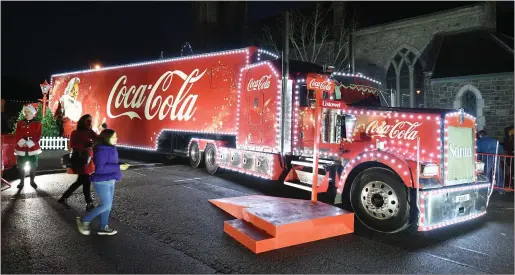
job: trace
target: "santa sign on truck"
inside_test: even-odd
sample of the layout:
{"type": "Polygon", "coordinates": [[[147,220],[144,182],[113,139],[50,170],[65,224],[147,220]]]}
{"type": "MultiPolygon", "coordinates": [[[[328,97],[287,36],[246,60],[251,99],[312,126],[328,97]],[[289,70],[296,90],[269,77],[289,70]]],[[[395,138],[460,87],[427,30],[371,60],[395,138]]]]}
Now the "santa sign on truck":
{"type": "Polygon", "coordinates": [[[477,161],[475,146],[475,118],[458,110],[382,108],[378,95],[380,83],[362,75],[334,73],[330,74],[314,64],[290,61],[288,76],[281,75],[282,61],[278,56],[254,47],[249,48],[53,75],[52,79],[53,111],[63,104],[69,120],[74,121],[81,114],[92,114],[96,126],[103,121],[117,131],[120,146],[136,150],[150,150],[189,158],[192,167],[204,166],[212,175],[220,169],[226,169],[280,182],[293,187],[311,191],[314,183],[316,192],[336,191],[335,202],[353,209],[356,216],[367,226],[380,232],[398,232],[413,223],[421,232],[476,218],[486,213],[491,184],[483,174],[483,163],[477,161]]]}

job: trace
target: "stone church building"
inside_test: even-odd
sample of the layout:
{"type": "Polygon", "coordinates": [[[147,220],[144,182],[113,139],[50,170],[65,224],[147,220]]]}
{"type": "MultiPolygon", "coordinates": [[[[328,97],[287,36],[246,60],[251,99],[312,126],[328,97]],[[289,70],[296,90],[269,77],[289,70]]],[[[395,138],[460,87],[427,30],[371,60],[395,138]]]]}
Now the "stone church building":
{"type": "Polygon", "coordinates": [[[395,106],[418,108],[463,108],[467,112],[477,117],[478,129],[484,129],[492,136],[503,138],[504,128],[514,124],[514,75],[513,38],[496,32],[496,16],[495,1],[450,10],[357,30],[352,34],[352,67],[354,71],[365,74],[382,81],[384,90],[389,90],[395,94],[395,106]]]}

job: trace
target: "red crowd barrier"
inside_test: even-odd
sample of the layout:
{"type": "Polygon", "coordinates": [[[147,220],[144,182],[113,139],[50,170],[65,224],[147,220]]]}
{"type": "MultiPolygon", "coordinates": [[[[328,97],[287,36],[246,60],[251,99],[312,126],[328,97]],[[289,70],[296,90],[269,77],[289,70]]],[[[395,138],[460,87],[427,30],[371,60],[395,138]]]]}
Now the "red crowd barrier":
{"type": "Polygon", "coordinates": [[[495,174],[496,184],[495,189],[501,189],[512,192],[514,191],[514,170],[515,166],[514,161],[514,156],[501,154],[496,157],[495,154],[478,153],[478,160],[485,162],[485,173],[491,181],[494,174],[494,169],[495,161],[497,161],[497,165],[495,168],[495,174]]]}
{"type": "MultiPolygon", "coordinates": [[[[9,169],[15,166],[16,166],[16,157],[14,153],[16,145],[16,142],[15,135],[1,135],[1,173],[0,175],[3,175],[3,171],[7,169],[9,169]]],[[[3,183],[11,187],[11,186],[7,181],[2,178],[1,179],[2,183],[3,183]]]]}

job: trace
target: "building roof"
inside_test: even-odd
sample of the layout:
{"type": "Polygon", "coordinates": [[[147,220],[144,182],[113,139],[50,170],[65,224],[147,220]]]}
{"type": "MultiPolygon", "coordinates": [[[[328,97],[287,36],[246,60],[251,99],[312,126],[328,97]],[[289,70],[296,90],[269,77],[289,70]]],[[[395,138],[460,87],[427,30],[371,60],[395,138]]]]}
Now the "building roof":
{"type": "Polygon", "coordinates": [[[454,77],[510,72],[514,72],[513,38],[485,29],[475,29],[457,32],[436,34],[428,45],[424,50],[423,57],[426,61],[425,72],[432,72],[432,79],[454,77]]]}

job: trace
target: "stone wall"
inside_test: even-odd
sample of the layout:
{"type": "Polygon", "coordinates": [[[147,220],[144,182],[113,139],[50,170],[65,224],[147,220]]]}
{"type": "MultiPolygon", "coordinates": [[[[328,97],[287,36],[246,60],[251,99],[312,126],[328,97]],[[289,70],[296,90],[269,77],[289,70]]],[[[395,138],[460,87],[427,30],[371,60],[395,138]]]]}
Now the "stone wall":
{"type": "Polygon", "coordinates": [[[482,115],[484,128],[491,136],[499,138],[501,142],[504,134],[504,128],[514,124],[514,78],[513,73],[506,74],[490,75],[443,79],[433,80],[427,79],[426,83],[425,106],[428,108],[455,108],[460,106],[455,105],[459,99],[459,93],[466,85],[470,85],[478,90],[483,100],[482,102],[476,95],[477,103],[482,109],[478,116],[479,120],[482,115]]]}
{"type": "MultiPolygon", "coordinates": [[[[418,52],[422,52],[436,33],[443,32],[455,31],[478,27],[490,27],[492,23],[487,14],[488,4],[473,5],[475,6],[466,7],[418,17],[387,24],[359,30],[353,33],[353,48],[356,71],[381,79],[385,82],[384,75],[390,60],[402,47],[415,48],[418,52]]],[[[421,65],[425,65],[423,61],[421,65]]]]}

